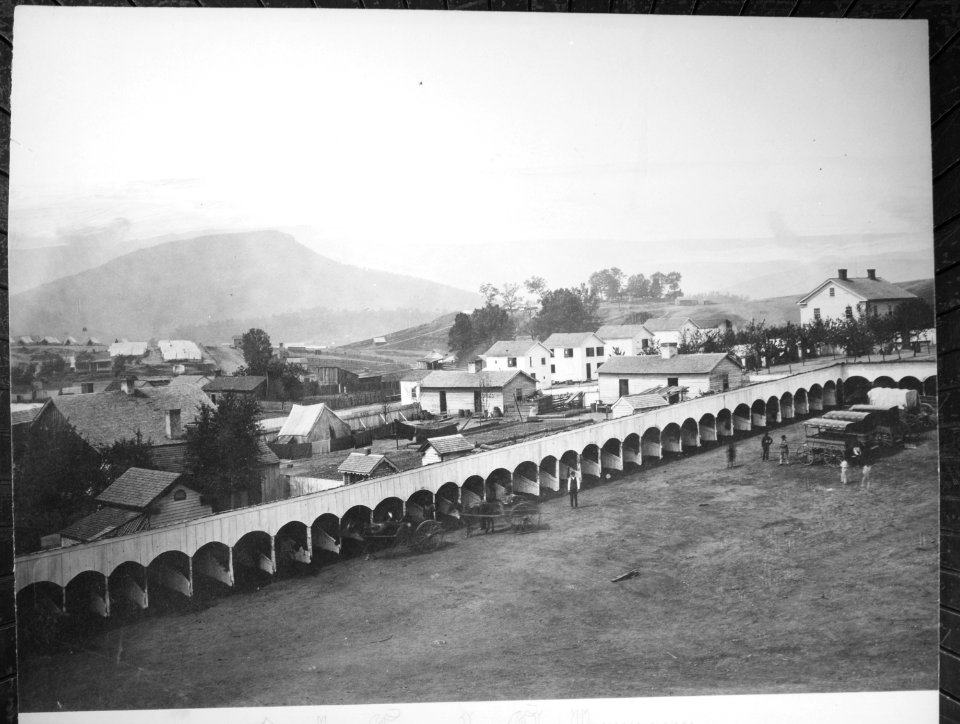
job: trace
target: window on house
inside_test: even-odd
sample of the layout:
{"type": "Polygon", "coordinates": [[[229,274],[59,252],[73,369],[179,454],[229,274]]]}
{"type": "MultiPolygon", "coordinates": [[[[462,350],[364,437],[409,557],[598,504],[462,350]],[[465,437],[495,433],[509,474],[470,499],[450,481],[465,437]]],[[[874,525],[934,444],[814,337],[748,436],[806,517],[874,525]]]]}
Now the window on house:
{"type": "Polygon", "coordinates": [[[814,308],[813,311],[813,315],[815,320],[820,320],[821,318],[821,312],[820,308],[814,308]]]}
{"type": "Polygon", "coordinates": [[[555,373],[555,365],[551,365],[550,368],[551,375],[555,373]]]}
{"type": "Polygon", "coordinates": [[[546,363],[546,358],[541,358],[540,364],[543,365],[547,364],[546,363]]]}
{"type": "Polygon", "coordinates": [[[590,347],[586,348],[586,356],[589,357],[593,357],[594,355],[594,348],[590,347]]]}
{"type": "Polygon", "coordinates": [[[835,289],[834,287],[830,287],[829,290],[829,295],[830,297],[834,297],[835,295],[835,289]]]}
{"type": "Polygon", "coordinates": [[[667,380],[667,386],[673,387],[674,386],[679,386],[679,378],[677,377],[668,377],[667,380]]]}
{"type": "Polygon", "coordinates": [[[564,351],[564,358],[572,358],[573,356],[573,349],[571,348],[565,348],[564,351]]]}
{"type": "Polygon", "coordinates": [[[853,318],[853,314],[852,307],[848,305],[845,310],[845,315],[847,319],[851,319],[853,318]]]}
{"type": "Polygon", "coordinates": [[[604,352],[604,348],[605,347],[601,346],[600,347],[596,347],[596,355],[599,356],[603,356],[604,352]]]}
{"type": "Polygon", "coordinates": [[[517,365],[517,359],[514,357],[508,357],[507,362],[507,366],[510,367],[516,367],[517,365]]]}
{"type": "Polygon", "coordinates": [[[174,501],[182,501],[186,499],[186,492],[181,489],[177,489],[174,494],[174,501]]]}
{"type": "Polygon", "coordinates": [[[729,391],[729,373],[721,373],[721,383],[723,391],[729,391]]]}

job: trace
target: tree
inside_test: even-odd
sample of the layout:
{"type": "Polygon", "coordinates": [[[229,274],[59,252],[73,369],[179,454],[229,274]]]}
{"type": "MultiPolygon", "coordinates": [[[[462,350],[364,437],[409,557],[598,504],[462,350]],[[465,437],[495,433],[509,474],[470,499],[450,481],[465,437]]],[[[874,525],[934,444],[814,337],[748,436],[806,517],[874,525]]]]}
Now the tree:
{"type": "Polygon", "coordinates": [[[520,307],[519,292],[519,285],[515,283],[505,283],[502,291],[500,295],[501,299],[501,306],[508,312],[514,312],[520,307]]]}
{"type": "Polygon", "coordinates": [[[252,328],[242,336],[242,348],[248,374],[261,376],[267,374],[267,369],[273,354],[270,339],[266,332],[258,328],[252,328]]]}
{"type": "Polygon", "coordinates": [[[246,491],[250,494],[249,504],[259,502],[258,442],[258,421],[260,410],[257,401],[247,396],[228,393],[221,398],[216,408],[201,404],[194,425],[187,428],[186,471],[199,492],[214,498],[217,511],[232,507],[235,493],[246,491]]]}
{"type": "Polygon", "coordinates": [[[473,332],[473,346],[485,343],[491,343],[499,339],[512,339],[516,333],[516,326],[507,311],[498,305],[487,305],[479,309],[475,309],[471,316],[471,324],[473,332]]]}
{"type": "Polygon", "coordinates": [[[899,305],[894,312],[895,323],[901,330],[903,344],[912,344],[915,356],[918,349],[920,339],[924,332],[935,326],[935,313],[931,305],[921,298],[907,300],[899,305]]]}
{"type": "Polygon", "coordinates": [[[546,282],[541,276],[532,276],[523,283],[527,291],[539,301],[542,297],[544,293],[548,290],[546,282]]]}
{"type": "Polygon", "coordinates": [[[680,288],[681,276],[679,272],[672,271],[665,275],[664,279],[665,291],[664,297],[672,301],[681,296],[683,296],[683,292],[680,288]]]}
{"type": "Polygon", "coordinates": [[[657,300],[662,299],[667,281],[666,279],[666,275],[658,271],[652,275],[650,281],[649,296],[653,299],[657,300]]]}
{"type": "Polygon", "coordinates": [[[454,322],[448,334],[448,341],[449,347],[459,360],[473,345],[473,331],[471,319],[471,315],[461,312],[456,315],[454,322]]]}
{"type": "Polygon", "coordinates": [[[11,381],[14,386],[31,386],[34,380],[34,366],[31,364],[20,364],[11,367],[11,381]]]}
{"type": "Polygon", "coordinates": [[[651,286],[651,282],[642,274],[630,275],[627,282],[626,289],[627,294],[631,297],[639,299],[645,298],[650,296],[651,286]]]}
{"type": "Polygon", "coordinates": [[[484,297],[486,307],[495,304],[497,298],[500,294],[499,289],[490,283],[485,283],[479,287],[480,294],[484,297]]]}
{"type": "Polygon", "coordinates": [[[531,331],[536,337],[543,339],[555,332],[583,332],[595,330],[599,324],[598,306],[597,301],[588,288],[583,286],[578,290],[563,288],[553,290],[544,294],[541,304],[541,308],[531,323],[531,331]]]}
{"type": "Polygon", "coordinates": [[[96,510],[97,504],[94,498],[106,487],[99,454],[81,438],[72,425],[61,418],[50,423],[30,425],[24,437],[16,442],[14,453],[14,507],[16,511],[16,547],[18,554],[38,549],[41,536],[54,533],[96,510]]]}
{"type": "Polygon", "coordinates": [[[126,369],[127,363],[127,358],[122,355],[117,355],[113,361],[112,367],[113,377],[118,377],[126,369]]]}
{"type": "Polygon", "coordinates": [[[105,478],[105,484],[109,485],[131,467],[154,469],[152,440],[144,440],[142,434],[138,428],[133,438],[122,438],[115,441],[112,445],[104,446],[99,449],[101,457],[101,468],[105,478]]]}

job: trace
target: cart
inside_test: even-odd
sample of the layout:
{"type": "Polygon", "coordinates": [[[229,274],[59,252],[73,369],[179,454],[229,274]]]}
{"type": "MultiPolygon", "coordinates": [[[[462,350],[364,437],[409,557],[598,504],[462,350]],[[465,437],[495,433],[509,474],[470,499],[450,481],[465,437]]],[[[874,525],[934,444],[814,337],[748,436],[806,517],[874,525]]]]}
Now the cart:
{"type": "Polygon", "coordinates": [[[542,523],[542,516],[539,504],[536,501],[518,496],[508,496],[503,500],[482,501],[460,512],[460,519],[463,526],[464,534],[468,537],[477,532],[488,533],[496,532],[498,526],[516,533],[529,532],[540,527],[542,523]]]}

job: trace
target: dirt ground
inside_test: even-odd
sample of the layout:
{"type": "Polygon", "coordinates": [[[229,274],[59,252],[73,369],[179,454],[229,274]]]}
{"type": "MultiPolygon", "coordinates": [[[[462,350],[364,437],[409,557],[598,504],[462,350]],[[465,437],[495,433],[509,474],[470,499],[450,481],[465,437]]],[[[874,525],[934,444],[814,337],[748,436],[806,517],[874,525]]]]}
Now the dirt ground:
{"type": "MultiPolygon", "coordinates": [[[[20,666],[20,701],[24,711],[595,697],[932,689],[937,685],[938,482],[935,434],[929,432],[920,445],[877,461],[870,491],[840,487],[838,469],[761,462],[757,436],[741,443],[738,468],[725,470],[724,450],[717,449],[582,490],[576,511],[561,497],[542,504],[543,528],[523,535],[504,532],[466,538],[454,531],[438,552],[348,559],[304,576],[277,581],[259,590],[224,597],[191,611],[145,615],[121,626],[114,622],[67,652],[27,657],[20,666]],[[636,567],[640,575],[616,584],[610,579],[636,567]]],[[[794,426],[782,429],[796,443],[803,432],[794,426]]]]}

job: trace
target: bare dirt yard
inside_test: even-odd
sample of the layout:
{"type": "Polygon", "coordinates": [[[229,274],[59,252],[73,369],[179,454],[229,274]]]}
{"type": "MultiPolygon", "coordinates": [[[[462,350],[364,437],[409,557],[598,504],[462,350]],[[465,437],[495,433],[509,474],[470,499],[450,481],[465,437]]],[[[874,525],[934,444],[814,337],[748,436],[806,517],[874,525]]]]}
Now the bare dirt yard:
{"type": "MultiPolygon", "coordinates": [[[[503,532],[467,538],[454,531],[438,552],[348,559],[301,576],[176,612],[148,612],[121,625],[116,621],[53,654],[33,654],[20,662],[20,698],[24,711],[556,698],[935,689],[937,684],[938,481],[935,434],[929,432],[921,444],[878,460],[869,492],[840,486],[837,468],[761,462],[757,436],[740,444],[739,466],[728,471],[722,448],[628,475],[582,491],[578,510],[561,497],[543,503],[543,528],[526,534],[503,532]],[[611,579],[633,568],[640,575],[614,584],[611,579]]],[[[795,444],[803,433],[797,425],[782,429],[795,444]]]]}

